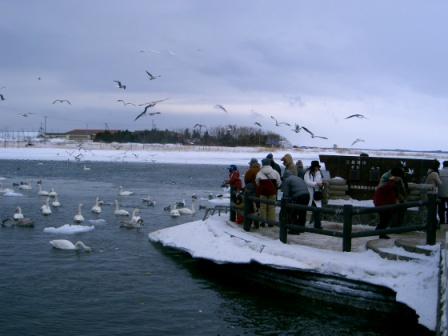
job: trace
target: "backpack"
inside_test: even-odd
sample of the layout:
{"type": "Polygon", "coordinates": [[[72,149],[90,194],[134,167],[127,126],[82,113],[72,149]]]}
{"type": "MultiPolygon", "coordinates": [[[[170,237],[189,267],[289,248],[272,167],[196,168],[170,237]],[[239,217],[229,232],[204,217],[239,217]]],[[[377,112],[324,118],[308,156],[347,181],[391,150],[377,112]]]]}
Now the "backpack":
{"type": "Polygon", "coordinates": [[[257,188],[257,194],[260,195],[265,196],[269,196],[276,195],[277,193],[276,181],[271,179],[259,179],[259,184],[257,188]]]}

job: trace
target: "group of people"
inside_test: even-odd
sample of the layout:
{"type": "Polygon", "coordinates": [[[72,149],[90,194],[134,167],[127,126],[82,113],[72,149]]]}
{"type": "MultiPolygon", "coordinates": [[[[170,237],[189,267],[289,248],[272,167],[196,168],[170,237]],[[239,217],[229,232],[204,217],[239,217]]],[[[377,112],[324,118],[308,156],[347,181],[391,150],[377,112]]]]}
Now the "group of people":
{"type": "MultiPolygon", "coordinates": [[[[405,202],[408,192],[407,184],[404,178],[404,173],[401,166],[396,166],[382,175],[379,184],[376,189],[373,200],[375,206],[390,205],[405,202]]],[[[438,160],[434,160],[427,173],[424,183],[429,184],[433,186],[432,192],[437,194],[438,198],[437,212],[439,219],[438,224],[446,224],[448,219],[448,209],[447,205],[448,199],[448,161],[443,161],[443,168],[439,171],[440,164],[438,160]]],[[[376,229],[379,230],[385,229],[390,226],[392,227],[401,225],[403,220],[405,209],[387,209],[381,211],[379,214],[380,219],[376,229]]],[[[380,234],[380,238],[388,239],[390,237],[385,234],[380,234]]]]}
{"type": "MultiPolygon", "coordinates": [[[[252,158],[249,163],[249,167],[244,175],[244,190],[249,196],[255,196],[260,198],[261,202],[252,202],[248,205],[249,213],[252,214],[258,212],[262,222],[253,221],[253,223],[256,228],[260,225],[264,225],[273,226],[276,220],[275,202],[277,201],[278,190],[281,190],[283,197],[290,203],[299,204],[307,206],[320,206],[321,197],[318,195],[324,185],[323,176],[320,170],[321,167],[318,161],[312,161],[310,166],[305,170],[301,160],[298,160],[295,164],[291,154],[285,154],[281,159],[284,166],[283,173],[281,166],[274,160],[272,152],[261,160],[261,165],[256,158],[252,158]]],[[[232,188],[231,201],[237,204],[237,193],[241,191],[243,186],[239,171],[235,165],[228,166],[229,174],[229,179],[224,182],[232,188]]],[[[279,214],[288,216],[288,222],[305,227],[306,219],[306,210],[290,209],[287,214],[279,214]]],[[[236,215],[231,213],[231,218],[235,219],[236,215]]]]}
{"type": "MultiPolygon", "coordinates": [[[[231,186],[233,192],[231,199],[233,203],[237,203],[237,195],[243,190],[250,196],[257,196],[261,201],[249,203],[248,208],[250,214],[259,213],[261,222],[253,221],[254,226],[264,225],[273,226],[276,220],[276,203],[279,189],[282,191],[282,197],[289,203],[307,206],[321,206],[322,190],[325,184],[319,161],[312,161],[310,166],[305,170],[301,159],[294,163],[291,154],[285,154],[281,159],[284,166],[283,170],[270,153],[259,162],[256,158],[252,158],[242,180],[238,168],[234,165],[229,166],[229,178],[225,183],[231,186]]],[[[373,197],[374,206],[392,205],[405,202],[408,194],[408,187],[402,166],[397,166],[384,173],[381,177],[373,197]]],[[[438,194],[438,224],[448,224],[448,161],[443,161],[443,168],[439,171],[440,162],[435,159],[432,166],[428,171],[424,183],[433,185],[433,192],[438,194]]],[[[404,209],[384,209],[379,212],[379,222],[376,229],[381,230],[391,227],[402,225],[405,213],[404,209]]],[[[291,208],[285,213],[279,216],[286,216],[288,223],[305,226],[306,222],[307,210],[291,208]]],[[[389,239],[386,234],[380,233],[380,238],[389,239]]],[[[235,213],[230,217],[235,221],[235,213]]],[[[299,232],[289,231],[298,234],[299,232]]]]}

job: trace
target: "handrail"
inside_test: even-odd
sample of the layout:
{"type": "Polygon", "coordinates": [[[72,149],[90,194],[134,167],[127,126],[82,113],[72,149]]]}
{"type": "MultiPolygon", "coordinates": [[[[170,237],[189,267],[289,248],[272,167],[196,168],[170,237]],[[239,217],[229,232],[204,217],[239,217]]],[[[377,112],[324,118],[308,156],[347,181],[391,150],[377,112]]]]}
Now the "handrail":
{"type": "MultiPolygon", "coordinates": [[[[391,233],[401,233],[422,230],[426,230],[426,243],[429,245],[435,245],[437,225],[436,210],[437,196],[432,194],[428,194],[428,200],[424,201],[416,201],[373,207],[357,207],[347,204],[340,208],[322,208],[305,205],[289,203],[285,198],[279,201],[266,200],[244,193],[244,206],[243,210],[244,222],[243,227],[245,231],[250,231],[251,220],[257,221],[261,221],[261,217],[253,214],[249,214],[249,202],[256,201],[262,203],[281,207],[281,212],[285,213],[290,209],[294,209],[310,211],[314,214],[314,228],[308,227],[300,226],[285,222],[285,216],[281,216],[278,221],[267,221],[268,224],[275,225],[280,227],[279,240],[287,244],[287,232],[289,227],[299,232],[307,232],[342,238],[342,250],[345,252],[351,252],[351,239],[356,238],[374,236],[391,233]],[[354,215],[377,213],[388,210],[408,209],[413,207],[425,207],[428,209],[425,223],[421,225],[416,225],[401,227],[397,227],[379,230],[371,230],[352,232],[352,220],[354,215]],[[343,228],[342,232],[333,230],[322,229],[320,220],[321,214],[343,215],[343,228]]],[[[230,207],[236,212],[241,212],[232,201],[230,207]]]]}

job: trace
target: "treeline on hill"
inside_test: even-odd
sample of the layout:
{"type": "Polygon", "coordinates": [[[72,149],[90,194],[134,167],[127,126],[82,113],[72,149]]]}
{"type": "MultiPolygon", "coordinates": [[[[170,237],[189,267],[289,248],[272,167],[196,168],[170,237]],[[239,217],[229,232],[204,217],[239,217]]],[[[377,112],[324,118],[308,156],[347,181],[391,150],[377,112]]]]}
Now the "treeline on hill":
{"type": "Polygon", "coordinates": [[[131,132],[127,130],[111,132],[107,130],[96,134],[94,141],[110,143],[111,142],[121,142],[125,143],[129,142],[142,143],[175,143],[201,145],[220,146],[279,146],[284,139],[283,137],[275,133],[264,131],[250,127],[237,127],[235,124],[223,127],[217,127],[209,130],[201,131],[201,129],[194,128],[191,130],[188,128],[182,131],[162,130],[155,129],[131,132]]]}

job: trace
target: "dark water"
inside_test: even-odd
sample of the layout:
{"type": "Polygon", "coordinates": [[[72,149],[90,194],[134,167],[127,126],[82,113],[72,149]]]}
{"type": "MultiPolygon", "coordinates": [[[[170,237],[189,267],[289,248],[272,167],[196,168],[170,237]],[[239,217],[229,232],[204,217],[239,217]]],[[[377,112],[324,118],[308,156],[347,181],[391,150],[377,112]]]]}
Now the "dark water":
{"type": "MultiPolygon", "coordinates": [[[[347,312],[325,305],[245,286],[209,273],[188,258],[163,249],[149,242],[147,236],[150,231],[192,220],[188,216],[172,219],[162,208],[175,200],[185,199],[189,205],[192,192],[203,198],[210,192],[220,192],[219,186],[227,173],[223,166],[192,166],[153,164],[103,163],[90,163],[91,171],[84,171],[81,164],[59,162],[13,161],[0,161],[0,175],[9,179],[2,181],[4,187],[12,187],[12,182],[33,181],[33,191],[22,191],[25,197],[1,197],[0,218],[12,215],[16,206],[20,205],[25,215],[35,220],[35,228],[0,228],[0,335],[268,335],[379,335],[388,334],[386,326],[371,317],[347,312]],[[132,196],[120,198],[121,206],[129,210],[139,205],[145,224],[141,231],[121,229],[111,206],[104,206],[100,218],[106,219],[107,224],[99,225],[91,232],[73,235],[56,235],[43,232],[43,228],[71,223],[79,202],[84,203],[84,218],[98,218],[89,212],[97,195],[108,203],[116,199],[120,184],[136,193],[132,196]],[[39,211],[44,199],[38,196],[35,182],[42,178],[45,191],[55,187],[63,206],[44,218],[39,211]],[[48,244],[53,239],[82,240],[95,250],[90,254],[56,250],[48,244]],[[149,193],[157,202],[155,207],[143,207],[140,200],[149,193]]],[[[200,219],[203,214],[202,210],[192,218],[200,219]]]]}

